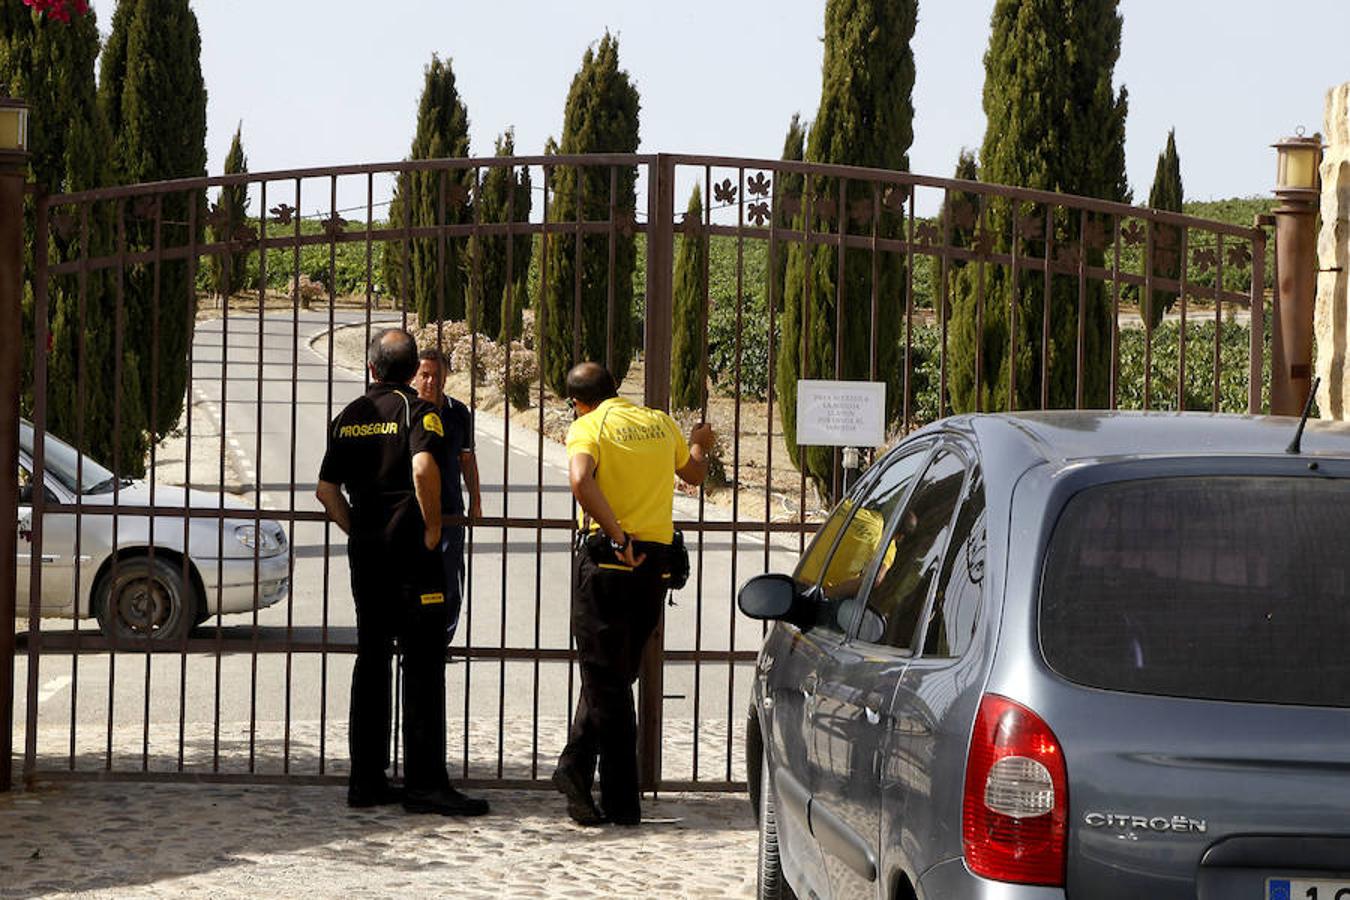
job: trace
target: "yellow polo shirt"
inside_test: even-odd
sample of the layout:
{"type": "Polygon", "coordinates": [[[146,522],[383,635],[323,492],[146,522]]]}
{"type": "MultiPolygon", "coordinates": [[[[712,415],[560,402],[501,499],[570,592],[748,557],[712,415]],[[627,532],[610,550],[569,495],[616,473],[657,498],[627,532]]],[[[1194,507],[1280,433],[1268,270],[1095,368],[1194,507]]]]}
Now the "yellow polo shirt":
{"type": "MultiPolygon", "coordinates": [[[[574,421],[568,430],[566,445],[569,458],[584,453],[596,460],[595,478],[623,529],[637,540],[669,544],[673,537],[672,508],[675,470],[685,465],[690,456],[687,444],[674,420],[666,413],[640,406],[618,397],[606,400],[595,409],[574,421]]],[[[585,527],[585,513],[578,509],[578,527],[585,527]]],[[[592,522],[591,530],[599,527],[592,522]]]]}

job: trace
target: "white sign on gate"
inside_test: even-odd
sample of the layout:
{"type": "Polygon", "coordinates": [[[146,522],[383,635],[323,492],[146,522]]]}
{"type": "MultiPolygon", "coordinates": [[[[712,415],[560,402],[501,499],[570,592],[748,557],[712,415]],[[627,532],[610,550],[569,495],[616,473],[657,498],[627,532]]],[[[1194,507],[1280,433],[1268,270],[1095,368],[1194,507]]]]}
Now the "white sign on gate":
{"type": "Polygon", "coordinates": [[[885,400],[886,386],[884,382],[817,380],[798,380],[797,385],[797,443],[803,446],[881,447],[885,441],[885,400]]]}

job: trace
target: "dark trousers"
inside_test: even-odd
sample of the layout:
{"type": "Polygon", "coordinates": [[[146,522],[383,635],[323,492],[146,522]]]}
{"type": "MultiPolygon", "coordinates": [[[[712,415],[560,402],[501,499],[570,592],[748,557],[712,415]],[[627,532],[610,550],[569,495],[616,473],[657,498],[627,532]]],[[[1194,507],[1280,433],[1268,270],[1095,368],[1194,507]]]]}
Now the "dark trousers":
{"type": "Polygon", "coordinates": [[[445,634],[447,606],[438,555],[418,547],[410,554],[374,542],[363,546],[354,541],[348,546],[357,619],[358,647],[352,681],[349,732],[352,786],[373,791],[387,783],[385,771],[390,762],[392,659],[396,639],[401,654],[403,677],[404,782],[409,792],[434,791],[449,785],[446,763],[445,688],[445,634]]]}
{"type": "Polygon", "coordinates": [[[643,545],[638,548],[647,554],[647,560],[634,572],[605,567],[613,562],[597,562],[583,545],[574,559],[575,590],[572,604],[571,625],[579,659],[581,678],[580,694],[568,741],[559,760],[559,767],[574,771],[588,788],[592,786],[598,762],[602,809],[613,818],[636,818],[640,812],[637,765],[637,727],[632,688],[638,676],[642,653],[659,619],[666,590],[667,553],[664,545],[643,545]]]}
{"type": "Polygon", "coordinates": [[[461,526],[445,526],[440,548],[442,567],[444,573],[447,613],[447,644],[454,638],[460,618],[465,582],[465,528],[461,526]]]}

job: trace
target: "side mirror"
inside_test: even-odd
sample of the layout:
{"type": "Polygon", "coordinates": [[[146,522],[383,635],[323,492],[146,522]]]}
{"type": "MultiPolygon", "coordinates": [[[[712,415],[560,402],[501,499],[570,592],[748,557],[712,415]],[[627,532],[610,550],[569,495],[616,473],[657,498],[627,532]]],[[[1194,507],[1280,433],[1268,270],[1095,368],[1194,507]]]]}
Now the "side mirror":
{"type": "Polygon", "coordinates": [[[798,606],[799,596],[796,584],[792,577],[781,574],[762,574],[752,578],[744,584],[738,592],[737,601],[739,609],[748,617],[760,620],[776,620],[788,618],[798,606]]]}

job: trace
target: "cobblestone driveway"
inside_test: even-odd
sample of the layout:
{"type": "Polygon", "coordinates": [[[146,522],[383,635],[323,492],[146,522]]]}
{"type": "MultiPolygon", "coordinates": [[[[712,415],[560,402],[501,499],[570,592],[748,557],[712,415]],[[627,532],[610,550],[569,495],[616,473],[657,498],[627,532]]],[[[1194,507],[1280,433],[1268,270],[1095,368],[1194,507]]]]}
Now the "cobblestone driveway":
{"type": "Polygon", "coordinates": [[[567,821],[559,795],[535,791],[486,791],[493,814],[473,821],[407,815],[397,808],[348,810],[342,787],[267,787],[76,783],[40,786],[34,791],[0,795],[0,897],[74,896],[353,897],[746,897],[754,895],[755,827],[744,795],[676,795],[644,803],[644,825],[637,829],[581,829],[567,821]]]}

